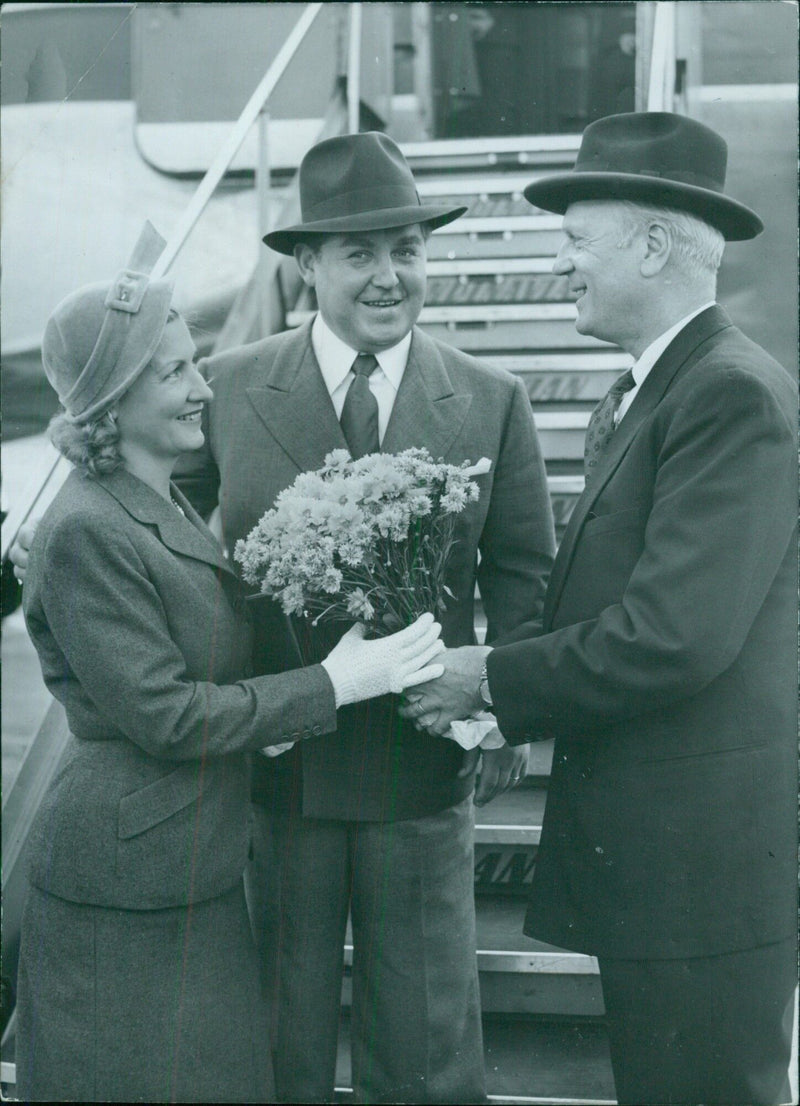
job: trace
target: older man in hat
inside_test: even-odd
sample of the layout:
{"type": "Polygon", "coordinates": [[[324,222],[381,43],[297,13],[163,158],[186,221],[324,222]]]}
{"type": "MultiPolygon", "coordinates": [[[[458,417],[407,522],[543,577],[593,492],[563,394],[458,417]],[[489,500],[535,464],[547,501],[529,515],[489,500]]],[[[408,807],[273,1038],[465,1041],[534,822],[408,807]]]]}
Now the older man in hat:
{"type": "Polygon", "coordinates": [[[619,345],[635,359],[590,420],[586,444],[586,488],[568,525],[548,586],[542,625],[520,629],[495,648],[476,647],[446,653],[446,674],[408,705],[407,714],[436,730],[490,701],[509,743],[556,737],[553,771],[526,927],[527,934],[599,957],[617,1092],[620,1103],[774,1103],[787,1101],[793,992],[796,980],[796,425],[798,392],[788,372],[738,330],[715,301],[716,275],[725,241],[751,239],[763,228],[756,214],[723,193],[727,153],[723,139],[697,121],[667,113],[631,113],[604,118],[586,129],[574,172],[536,180],[524,192],[531,204],[563,214],[565,239],[554,264],[577,298],[577,330],[619,345]]]}
{"type": "MultiPolygon", "coordinates": [[[[449,584],[455,597],[442,617],[444,641],[453,646],[474,642],[474,592],[477,577],[492,639],[540,613],[554,546],[546,479],[527,395],[520,382],[426,336],[415,324],[425,299],[426,236],[466,210],[421,204],[409,169],[397,146],[383,134],[367,133],[327,139],[307,153],[300,170],[302,223],[267,234],[266,245],[295,258],[303,279],[316,293],[319,309],[312,323],[212,358],[204,366],[213,391],[204,464],[188,469],[183,487],[208,510],[218,501],[228,548],[245,535],[299,472],[319,467],[330,449],[349,447],[354,456],[419,446],[452,463],[489,457],[492,470],[480,480],[481,499],[459,516],[449,584]]],[[[276,1083],[281,1100],[307,1102],[333,1100],[346,922],[352,916],[352,1048],[354,1093],[357,1101],[475,1102],[485,1098],[475,938],[472,843],[474,763],[454,742],[422,735],[400,718],[389,696],[364,710],[342,709],[335,741],[301,743],[304,749],[256,764],[256,866],[251,886],[257,936],[262,939],[275,1006],[276,1083]]],[[[519,780],[528,754],[507,747],[484,754],[476,799],[483,802],[519,780]]],[[[263,668],[295,667],[300,659],[276,611],[262,608],[263,668]]]]}

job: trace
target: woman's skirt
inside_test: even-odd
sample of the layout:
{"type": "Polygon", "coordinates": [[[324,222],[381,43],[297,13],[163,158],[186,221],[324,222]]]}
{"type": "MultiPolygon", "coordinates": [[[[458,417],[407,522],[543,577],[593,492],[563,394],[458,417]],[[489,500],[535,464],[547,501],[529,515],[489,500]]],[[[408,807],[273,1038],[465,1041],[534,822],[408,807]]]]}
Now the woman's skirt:
{"type": "Polygon", "coordinates": [[[181,1102],[272,1102],[274,1098],[267,1011],[260,989],[258,964],[241,884],[229,892],[191,907],[151,911],[126,911],[72,903],[32,888],[24,911],[17,995],[17,1093],[22,1100],[181,1102]]]}

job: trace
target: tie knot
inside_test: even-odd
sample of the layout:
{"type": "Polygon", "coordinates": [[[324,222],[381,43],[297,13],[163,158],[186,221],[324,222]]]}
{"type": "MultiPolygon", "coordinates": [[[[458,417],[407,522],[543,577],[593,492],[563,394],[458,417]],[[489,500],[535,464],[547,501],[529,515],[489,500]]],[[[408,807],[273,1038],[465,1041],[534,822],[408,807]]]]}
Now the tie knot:
{"type": "Polygon", "coordinates": [[[351,367],[352,372],[356,375],[370,376],[373,371],[378,367],[378,363],[375,357],[371,354],[359,353],[355,359],[351,367]]]}
{"type": "Polygon", "coordinates": [[[614,382],[609,390],[609,395],[616,397],[620,397],[630,390],[635,386],[635,379],[632,370],[630,368],[614,382]]]}

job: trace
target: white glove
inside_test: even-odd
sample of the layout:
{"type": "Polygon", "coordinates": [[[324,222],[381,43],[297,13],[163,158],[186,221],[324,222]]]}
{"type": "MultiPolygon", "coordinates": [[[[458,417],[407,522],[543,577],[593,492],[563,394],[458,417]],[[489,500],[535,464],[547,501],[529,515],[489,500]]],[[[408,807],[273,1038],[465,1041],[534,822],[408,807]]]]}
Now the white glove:
{"type": "Polygon", "coordinates": [[[441,626],[433,620],[433,614],[425,613],[406,629],[387,637],[365,641],[366,625],[359,623],[350,629],[322,662],[333,684],[337,707],[392,692],[398,694],[407,688],[440,677],[444,670],[442,665],[428,665],[429,661],[444,650],[444,644],[439,637],[441,626]]]}

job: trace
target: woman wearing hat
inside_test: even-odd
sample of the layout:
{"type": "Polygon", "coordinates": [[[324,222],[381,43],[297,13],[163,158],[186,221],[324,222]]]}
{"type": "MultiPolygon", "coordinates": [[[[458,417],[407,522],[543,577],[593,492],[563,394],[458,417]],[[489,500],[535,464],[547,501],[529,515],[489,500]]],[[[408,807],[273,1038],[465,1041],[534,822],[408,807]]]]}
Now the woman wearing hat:
{"type": "Polygon", "coordinates": [[[248,849],[249,751],[333,732],[337,707],[440,672],[436,666],[418,671],[439,651],[438,628],[429,615],[387,640],[367,643],[351,630],[319,666],[250,679],[251,628],[239,584],[211,533],[169,480],[178,454],[202,446],[201,414],[212,394],[191,363],[195,352],[187,327],[171,308],[172,284],[146,276],[164,243],[148,224],[129,266],[111,285],[89,285],[63,300],[47,324],[43,342],[44,367],[66,411],[51,424],[54,443],[76,466],[36,531],[22,600],[48,688],[65,706],[71,734],[64,762],[41,804],[30,838],[30,892],[23,919],[18,988],[17,1072],[19,1097],[28,1100],[131,1101],[265,1101],[274,1096],[267,1023],[244,898],[242,876],[248,849]]]}

